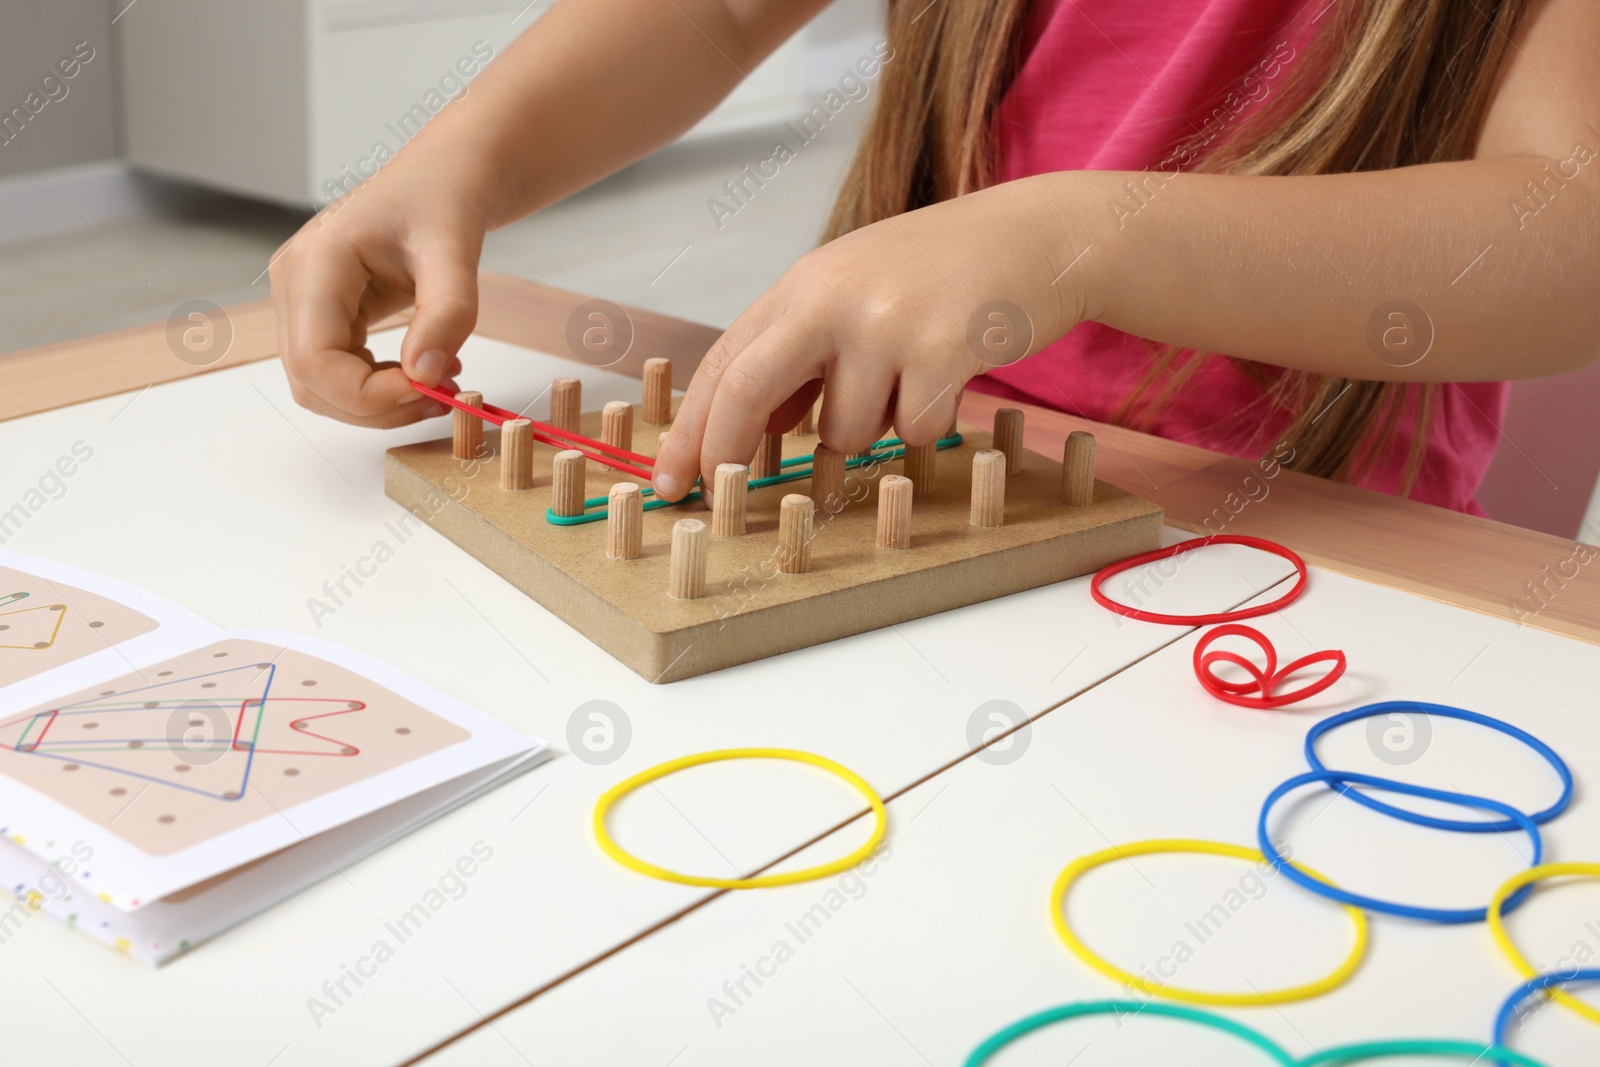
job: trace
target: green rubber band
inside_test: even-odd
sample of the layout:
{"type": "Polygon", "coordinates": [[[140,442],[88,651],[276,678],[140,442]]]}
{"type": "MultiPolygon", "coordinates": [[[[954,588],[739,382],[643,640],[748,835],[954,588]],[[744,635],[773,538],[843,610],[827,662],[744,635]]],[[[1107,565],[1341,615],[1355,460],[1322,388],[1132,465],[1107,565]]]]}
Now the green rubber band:
{"type": "Polygon", "coordinates": [[[1085,1016],[1113,1014],[1148,1014],[1167,1017],[1221,1031],[1256,1047],[1282,1067],[1299,1067],[1294,1057],[1266,1036],[1240,1023],[1210,1012],[1180,1005],[1128,1000],[1103,1000],[1081,1002],[1054,1007],[1023,1018],[990,1036],[967,1057],[964,1067],[980,1067],[1005,1046],[1035,1031],[1059,1022],[1085,1016]]]}
{"type": "MultiPolygon", "coordinates": [[[[547,508],[546,519],[551,524],[569,526],[604,520],[608,515],[608,496],[600,496],[584,500],[585,512],[574,516],[559,516],[547,508]]],[[[889,438],[874,444],[867,454],[847,461],[846,468],[859,467],[867,463],[892,460],[904,456],[903,442],[898,438],[889,438]]],[[[750,490],[807,478],[813,473],[809,465],[803,470],[788,470],[772,476],[751,480],[747,483],[750,490]]],[[[645,511],[669,507],[702,499],[702,492],[696,488],[677,502],[650,498],[642,505],[645,511]]],[[[943,450],[963,443],[962,435],[957,433],[941,439],[936,443],[936,450],[943,450]]],[[[789,468],[811,463],[813,456],[797,456],[781,461],[780,468],[789,468]]],[[[641,497],[655,497],[653,486],[641,487],[641,497]]]]}
{"type": "Polygon", "coordinates": [[[1441,1039],[1395,1039],[1357,1043],[1315,1052],[1298,1061],[1293,1067],[1315,1067],[1319,1065],[1340,1065],[1377,1059],[1410,1055],[1417,1056],[1461,1057],[1472,1063],[1518,1064],[1522,1067],[1548,1067],[1544,1063],[1517,1051],[1501,1046],[1488,1046],[1468,1041],[1441,1039]]]}

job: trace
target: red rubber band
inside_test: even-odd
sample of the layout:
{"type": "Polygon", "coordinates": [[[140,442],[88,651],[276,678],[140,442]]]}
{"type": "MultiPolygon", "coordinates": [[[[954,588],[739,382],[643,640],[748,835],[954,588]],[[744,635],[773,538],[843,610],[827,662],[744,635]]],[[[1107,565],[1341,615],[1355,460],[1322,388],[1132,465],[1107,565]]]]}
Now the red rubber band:
{"type": "Polygon", "coordinates": [[[1090,591],[1094,600],[1107,609],[1135,620],[1163,624],[1196,626],[1226,623],[1271,613],[1284,607],[1299,597],[1307,587],[1308,568],[1301,556],[1284,546],[1261,538],[1239,535],[1219,535],[1191,539],[1168,547],[1137,555],[1105,567],[1094,576],[1090,591]],[[1298,573],[1298,579],[1292,588],[1281,597],[1268,603],[1225,612],[1193,615],[1170,615],[1141,610],[1112,600],[1101,591],[1102,582],[1116,574],[1148,563],[1181,555],[1190,550],[1214,544],[1235,544],[1258,549],[1280,556],[1294,565],[1298,573]]]}
{"type": "MultiPolygon", "coordinates": [[[[529,420],[532,425],[532,438],[555,447],[581,451],[588,459],[649,481],[653,477],[650,471],[639,467],[653,468],[653,458],[536,420],[529,420]]],[[[412,380],[414,390],[459,410],[465,411],[497,426],[503,426],[507,421],[524,417],[516,413],[487,403],[479,407],[462,402],[454,395],[412,380]]]]}
{"type": "Polygon", "coordinates": [[[1342,650],[1330,650],[1311,653],[1277,670],[1277,654],[1272,642],[1261,632],[1249,626],[1231,624],[1218,626],[1205,634],[1196,644],[1193,659],[1195,673],[1203,688],[1216,698],[1235,705],[1261,709],[1279,708],[1305,699],[1324,691],[1342,676],[1348,663],[1342,650]],[[1241,655],[1223,650],[1208,652],[1209,646],[1218,639],[1230,636],[1243,637],[1255,643],[1264,652],[1266,665],[1264,671],[1241,655]],[[1323,677],[1289,692],[1274,695],[1273,690],[1287,678],[1307,667],[1320,662],[1331,662],[1333,666],[1323,677]],[[1212,668],[1216,662],[1226,662],[1242,668],[1252,677],[1250,681],[1234,682],[1218,677],[1212,668]]]}

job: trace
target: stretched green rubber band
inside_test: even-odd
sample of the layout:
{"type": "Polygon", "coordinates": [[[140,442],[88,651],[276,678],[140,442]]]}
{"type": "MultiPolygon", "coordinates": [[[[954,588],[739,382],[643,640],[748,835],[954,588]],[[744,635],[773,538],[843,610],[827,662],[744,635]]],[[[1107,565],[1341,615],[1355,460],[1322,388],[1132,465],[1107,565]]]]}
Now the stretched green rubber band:
{"type": "MultiPolygon", "coordinates": [[[[584,513],[573,516],[557,516],[552,509],[547,509],[546,518],[551,524],[569,526],[607,519],[608,496],[598,496],[584,500],[584,513]]],[[[747,488],[756,489],[801,479],[812,475],[811,456],[797,456],[781,461],[780,468],[790,468],[807,463],[804,470],[786,470],[772,476],[750,480],[747,488]]],[[[871,463],[892,460],[904,456],[903,442],[898,437],[876,442],[868,454],[847,460],[846,467],[852,468],[871,463]]],[[[668,501],[660,499],[646,499],[642,510],[650,511],[702,499],[701,490],[694,489],[679,501],[668,501]]],[[[954,447],[964,442],[962,435],[958,433],[940,439],[936,445],[938,451],[954,447]]],[[[653,486],[641,487],[641,495],[646,498],[655,497],[653,486]]]]}
{"type": "Polygon", "coordinates": [[[1316,1067],[1320,1065],[1339,1065],[1402,1056],[1430,1056],[1463,1058],[1474,1064],[1482,1063],[1517,1064],[1521,1067],[1548,1067],[1544,1063],[1517,1051],[1501,1046],[1488,1046],[1473,1042],[1443,1039],[1393,1039],[1350,1044],[1316,1052],[1298,1061],[1293,1067],[1316,1067]]]}
{"type": "Polygon", "coordinates": [[[1299,1067],[1294,1057],[1266,1036],[1240,1023],[1204,1010],[1179,1005],[1128,1000],[1103,1000],[1081,1002],[1054,1007],[1023,1018],[990,1036],[967,1057],[964,1067],[980,1067],[1005,1046],[1035,1031],[1059,1022],[1085,1016],[1113,1014],[1148,1014],[1167,1017],[1221,1031],[1256,1047],[1281,1067],[1299,1067]]]}
{"type": "Polygon", "coordinates": [[[1472,1063],[1516,1064],[1520,1067],[1549,1067],[1541,1061],[1503,1046],[1448,1039],[1393,1039],[1354,1043],[1315,1052],[1298,1060],[1266,1036],[1236,1021],[1201,1009],[1171,1004],[1125,1000],[1100,1000],[1061,1005],[1027,1016],[991,1035],[968,1056],[963,1067],[980,1067],[1006,1046],[1035,1031],[1065,1020],[1094,1015],[1143,1013],[1172,1018],[1221,1031],[1256,1047],[1282,1067],[1316,1067],[1347,1064],[1403,1056],[1460,1057],[1472,1063]]]}

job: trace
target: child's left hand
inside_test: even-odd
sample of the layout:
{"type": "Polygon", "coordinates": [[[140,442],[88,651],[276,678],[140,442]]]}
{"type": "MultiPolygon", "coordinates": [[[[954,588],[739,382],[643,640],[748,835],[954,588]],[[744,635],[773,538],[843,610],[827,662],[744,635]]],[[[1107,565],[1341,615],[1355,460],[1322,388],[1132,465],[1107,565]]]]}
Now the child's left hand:
{"type": "Polygon", "coordinates": [[[890,426],[908,444],[927,444],[939,438],[952,425],[961,388],[977,373],[1037,351],[1086,316],[1084,263],[1064,271],[1076,253],[1060,214],[1024,179],[865,226],[807,254],[739,317],[708,352],[695,375],[655,465],[654,488],[663,499],[677,500],[691,489],[697,474],[709,489],[719,462],[750,463],[764,433],[789,430],[823,391],[818,431],[826,447],[845,454],[865,450],[890,426]]]}

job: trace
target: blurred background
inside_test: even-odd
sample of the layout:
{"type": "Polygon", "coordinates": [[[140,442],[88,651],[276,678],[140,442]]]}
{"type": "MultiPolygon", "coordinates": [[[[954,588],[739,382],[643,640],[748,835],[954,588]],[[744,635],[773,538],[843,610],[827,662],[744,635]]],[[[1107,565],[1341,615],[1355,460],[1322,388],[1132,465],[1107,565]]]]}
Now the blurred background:
{"type": "MultiPolygon", "coordinates": [[[[277,245],[387,153],[393,153],[449,99],[469,90],[472,75],[550,7],[545,0],[0,0],[0,353],[164,319],[182,302],[203,298],[223,305],[267,298],[266,262],[277,245]]],[[[785,126],[813,107],[882,36],[882,0],[837,0],[679,142],[558,205],[489,236],[482,259],[487,268],[723,327],[813,245],[874,101],[872,92],[842,108],[764,188],[738,200],[724,186],[767,155],[785,126]]],[[[1571,375],[1516,384],[1501,447],[1479,497],[1494,519],[1600,544],[1600,365],[1571,375]]]]}

